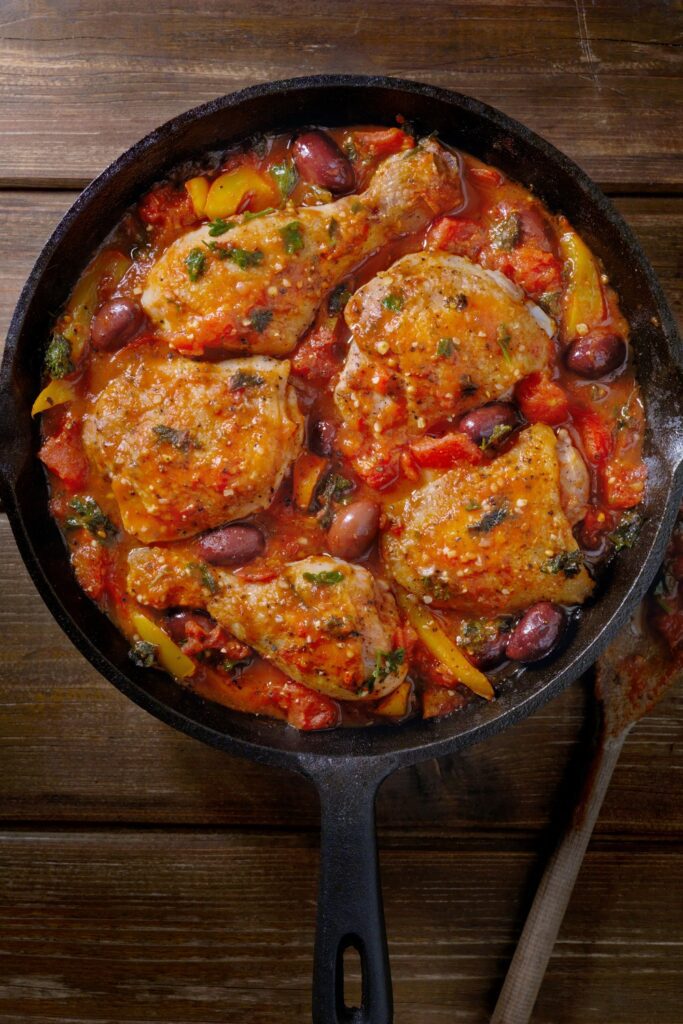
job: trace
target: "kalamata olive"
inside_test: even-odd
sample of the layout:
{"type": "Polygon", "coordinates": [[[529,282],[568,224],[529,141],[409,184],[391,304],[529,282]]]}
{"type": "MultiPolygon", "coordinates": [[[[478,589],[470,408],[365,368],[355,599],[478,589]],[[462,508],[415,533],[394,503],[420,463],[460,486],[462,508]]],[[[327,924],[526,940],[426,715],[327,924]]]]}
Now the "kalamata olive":
{"type": "Polygon", "coordinates": [[[102,306],[93,317],[90,330],[91,342],[94,348],[101,350],[112,350],[120,347],[132,340],[141,327],[144,321],[144,315],[142,310],[135,302],[124,299],[113,299],[102,306]]]}
{"type": "Polygon", "coordinates": [[[299,173],[304,180],[335,193],[343,193],[351,191],[355,183],[353,167],[336,143],[327,133],[317,130],[312,130],[298,136],[293,145],[292,152],[295,164],[299,173]]]}
{"type": "Polygon", "coordinates": [[[336,514],[327,535],[328,549],[332,555],[351,561],[360,558],[369,548],[377,535],[379,524],[380,509],[378,504],[368,499],[360,499],[345,507],[336,514]]]}
{"type": "Polygon", "coordinates": [[[334,451],[334,444],[336,436],[336,426],[332,421],[326,420],[316,420],[310,425],[309,432],[309,446],[314,453],[326,457],[330,457],[334,451]]]}
{"type": "Polygon", "coordinates": [[[497,634],[487,639],[483,644],[473,655],[472,659],[477,667],[482,670],[489,670],[499,665],[506,658],[506,647],[508,640],[509,634],[501,631],[497,634]]]}
{"type": "Polygon", "coordinates": [[[506,654],[509,659],[524,662],[534,662],[548,654],[560,639],[566,623],[566,615],[562,608],[548,601],[542,601],[533,605],[524,613],[511,633],[506,646],[506,654]]]}
{"type": "Polygon", "coordinates": [[[186,639],[186,627],[189,622],[195,622],[203,627],[206,632],[210,632],[215,627],[216,623],[210,616],[203,612],[186,609],[182,609],[170,613],[165,617],[164,626],[166,630],[174,641],[181,642],[186,639]]]}
{"type": "Polygon", "coordinates": [[[236,524],[217,528],[205,534],[199,538],[197,545],[204,560],[214,565],[222,566],[247,563],[263,553],[265,546],[265,539],[263,533],[256,526],[244,524],[236,524]]]}
{"type": "MultiPolygon", "coordinates": [[[[519,421],[514,405],[500,402],[488,405],[472,411],[464,415],[459,421],[458,429],[469,436],[475,444],[480,445],[484,442],[489,442],[497,428],[501,440],[508,436],[510,432],[518,426],[519,421]]],[[[496,442],[494,437],[492,444],[496,442]]]]}
{"type": "Polygon", "coordinates": [[[623,339],[619,335],[612,333],[603,334],[596,332],[575,339],[568,348],[565,358],[567,367],[580,376],[590,379],[596,379],[615,370],[623,363],[626,356],[626,345],[623,339]]]}

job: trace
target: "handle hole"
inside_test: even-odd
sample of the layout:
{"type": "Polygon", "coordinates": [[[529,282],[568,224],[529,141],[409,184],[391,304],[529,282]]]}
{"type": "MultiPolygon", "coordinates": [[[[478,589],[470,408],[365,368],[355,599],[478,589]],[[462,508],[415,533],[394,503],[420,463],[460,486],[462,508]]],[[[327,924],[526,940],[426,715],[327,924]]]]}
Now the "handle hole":
{"type": "Polygon", "coordinates": [[[351,939],[343,949],[341,958],[342,962],[341,968],[342,972],[342,995],[344,1008],[347,1012],[362,1008],[362,964],[361,953],[351,939]]]}

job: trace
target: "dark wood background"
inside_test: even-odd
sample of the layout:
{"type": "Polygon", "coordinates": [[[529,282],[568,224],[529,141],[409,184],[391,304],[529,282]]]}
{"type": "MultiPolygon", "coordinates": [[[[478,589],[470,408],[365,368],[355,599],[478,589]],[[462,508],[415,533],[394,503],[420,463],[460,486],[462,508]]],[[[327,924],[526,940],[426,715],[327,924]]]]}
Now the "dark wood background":
{"type": "MultiPolygon", "coordinates": [[[[317,807],[313,794],[301,780],[229,758],[170,731],[123,698],[77,655],[45,610],[22,566],[5,519],[0,516],[0,1020],[9,1024],[141,1024],[145,1022],[300,1024],[308,1019],[317,860],[317,807]]],[[[573,157],[604,187],[640,237],[680,318],[683,214],[681,7],[673,2],[491,2],[276,0],[221,2],[54,0],[3,0],[0,11],[0,327],[5,328],[21,284],[49,232],[84,184],[128,144],[169,117],[209,98],[262,80],[324,71],[378,72],[412,77],[471,93],[527,123],[573,157]]],[[[590,683],[584,680],[528,722],[461,756],[403,772],[386,783],[379,800],[381,858],[399,1024],[478,1024],[488,1019],[548,845],[571,804],[591,736],[590,683]]],[[[628,739],[557,944],[534,1019],[541,1024],[679,1024],[683,1018],[683,693],[673,693],[628,739]]]]}

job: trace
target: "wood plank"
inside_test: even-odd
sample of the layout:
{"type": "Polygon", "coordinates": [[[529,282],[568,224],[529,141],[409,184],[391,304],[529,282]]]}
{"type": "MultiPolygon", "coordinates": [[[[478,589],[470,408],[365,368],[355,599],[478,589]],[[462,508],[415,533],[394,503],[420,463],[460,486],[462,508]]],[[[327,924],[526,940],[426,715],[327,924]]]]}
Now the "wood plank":
{"type": "MultiPolygon", "coordinates": [[[[71,646],[42,604],[15,551],[6,520],[0,518],[0,550],[7,554],[0,564],[0,745],[3,751],[3,782],[0,794],[0,819],[12,821],[208,823],[316,828],[318,807],[311,789],[299,778],[227,757],[173,732],[133,705],[99,676],[71,646]]],[[[380,798],[380,820],[436,833],[463,828],[544,829],[557,808],[570,805],[591,725],[585,725],[586,691],[575,686],[530,720],[457,757],[405,770],[386,783],[380,798]]],[[[629,739],[600,822],[601,831],[680,833],[683,828],[683,691],[671,694],[629,739]]]]}
{"type": "Polygon", "coordinates": [[[528,2],[473,0],[455,5],[444,0],[424,0],[417,31],[412,4],[382,0],[378,3],[290,0],[285,14],[278,0],[264,0],[256,7],[247,1],[206,0],[200,7],[173,3],[104,5],[95,0],[62,0],[58,3],[26,5],[25,0],[6,0],[0,11],[0,183],[81,186],[135,140],[170,117],[210,98],[257,82],[311,73],[348,72],[405,76],[470,93],[521,120],[566,151],[606,187],[623,191],[681,189],[683,175],[680,148],[680,8],[671,3],[633,0],[588,4],[566,0],[528,2]]]}
{"type": "MultiPolygon", "coordinates": [[[[0,1016],[6,1024],[109,1024],[240,1022],[253,1019],[262,1024],[299,1024],[308,1019],[317,852],[311,836],[104,830],[79,834],[9,832],[0,835],[5,893],[0,910],[0,1016]]],[[[416,850],[405,835],[385,835],[381,854],[396,1003],[396,1020],[424,1024],[480,1024],[492,1006],[516,936],[528,886],[540,864],[529,844],[495,837],[463,838],[416,850]]],[[[682,904],[671,896],[683,886],[683,849],[680,844],[597,842],[589,851],[551,962],[534,1020],[539,1024],[676,1024],[683,992],[682,904]]]]}
{"type": "MultiPolygon", "coordinates": [[[[0,277],[0,345],[4,345],[4,339],[13,309],[25,280],[43,245],[60,219],[79,194],[74,191],[0,191],[0,220],[4,226],[0,238],[0,257],[3,273],[0,277]]],[[[615,204],[639,238],[658,275],[676,314],[683,324],[683,199],[648,197],[623,197],[615,199],[615,204]]]]}

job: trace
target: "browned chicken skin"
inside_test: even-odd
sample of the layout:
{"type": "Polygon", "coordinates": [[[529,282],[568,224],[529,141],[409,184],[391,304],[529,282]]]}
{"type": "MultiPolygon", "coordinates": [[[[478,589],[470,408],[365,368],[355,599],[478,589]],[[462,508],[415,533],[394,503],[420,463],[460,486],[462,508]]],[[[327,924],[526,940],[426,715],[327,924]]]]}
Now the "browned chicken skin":
{"type": "Polygon", "coordinates": [[[255,217],[247,215],[234,218],[235,226],[219,237],[212,237],[206,224],[176,240],[159,258],[149,273],[141,302],[160,335],[181,352],[200,355],[207,347],[218,347],[232,352],[283,355],[291,352],[301,334],[310,325],[325,294],[370,253],[393,239],[427,224],[435,215],[459,207],[462,197],[457,159],[432,140],[388,158],[380,165],[365,193],[318,207],[290,207],[255,217]],[[191,278],[186,261],[194,251],[203,259],[201,272],[191,278]]]}
{"type": "Polygon", "coordinates": [[[276,579],[266,582],[247,582],[227,570],[207,566],[203,574],[183,556],[166,548],[137,548],[129,553],[128,592],[141,603],[158,609],[182,605],[205,608],[225,629],[260,653],[293,679],[330,696],[345,699],[377,698],[393,690],[404,678],[408,669],[402,650],[396,655],[400,621],[391,592],[365,569],[328,556],[314,556],[286,565],[276,579]],[[210,574],[211,587],[206,587],[206,572],[210,574]]]}

